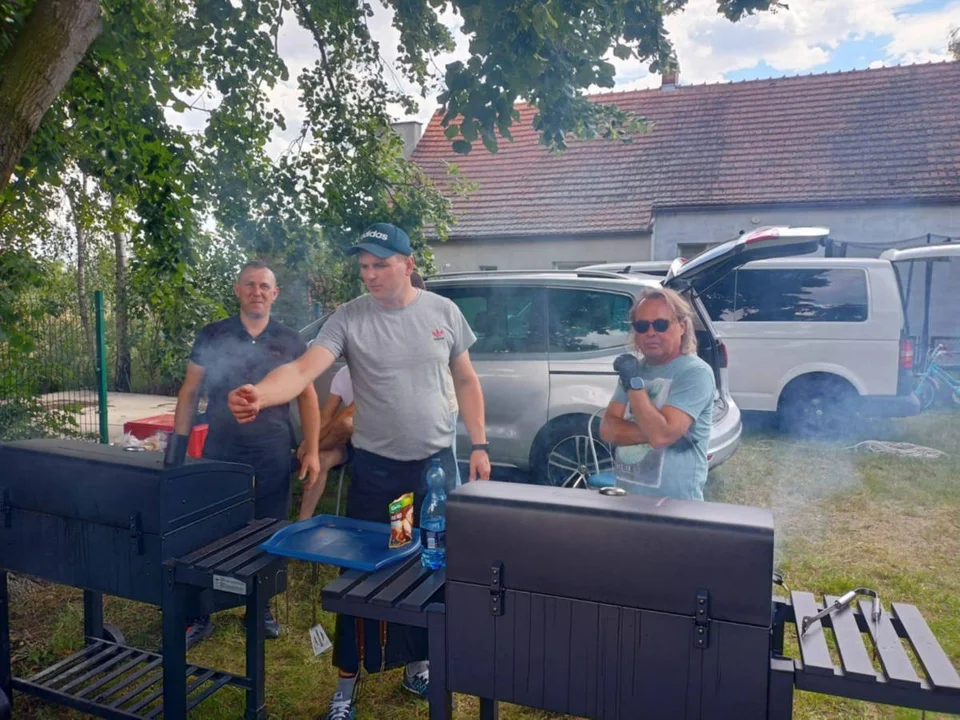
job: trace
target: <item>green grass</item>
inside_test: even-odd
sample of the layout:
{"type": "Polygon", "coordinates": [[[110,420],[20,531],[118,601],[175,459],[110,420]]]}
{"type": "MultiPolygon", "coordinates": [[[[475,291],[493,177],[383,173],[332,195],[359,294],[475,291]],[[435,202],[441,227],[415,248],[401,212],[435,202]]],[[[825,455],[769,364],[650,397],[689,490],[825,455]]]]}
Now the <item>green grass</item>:
{"type": "MultiPolygon", "coordinates": [[[[776,520],[776,564],[790,588],[838,595],[861,584],[878,590],[888,610],[891,599],[917,605],[955,666],[960,662],[960,415],[931,414],[874,427],[869,437],[918,443],[946,451],[949,458],[922,460],[846,450],[843,444],[790,443],[773,434],[756,433],[746,438],[738,454],[711,477],[707,490],[708,500],[771,507],[776,520]]],[[[318,585],[313,585],[308,564],[291,563],[288,593],[275,600],[275,611],[287,631],[281,639],[267,643],[267,704],[271,718],[320,718],[337,679],[328,654],[314,658],[308,636],[314,613],[331,633],[334,617],[320,609],[319,589],[335,575],[331,568],[322,568],[318,585]]],[[[80,592],[46,584],[13,591],[12,612],[15,673],[28,675],[80,647],[82,624],[80,592]]],[[[427,718],[427,705],[399,690],[399,674],[395,672],[365,680],[359,704],[358,720],[427,718]]],[[[244,648],[242,610],[215,615],[215,636],[191,651],[189,661],[242,673],[244,648]]],[[[794,717],[800,720],[827,718],[921,718],[920,712],[797,692],[794,717]]],[[[106,602],[106,619],[120,627],[131,645],[156,649],[160,638],[160,614],[156,608],[112,598],[106,602]]],[[[243,693],[229,689],[204,702],[192,717],[231,720],[242,715],[243,693]]],[[[76,718],[79,714],[20,696],[18,718],[76,718]]],[[[505,705],[502,717],[529,720],[559,716],[505,705]]],[[[458,696],[456,718],[477,717],[477,705],[472,699],[458,696]]],[[[323,510],[332,512],[335,481],[332,477],[323,510]]],[[[795,639],[787,638],[787,655],[797,657],[795,639]]]]}

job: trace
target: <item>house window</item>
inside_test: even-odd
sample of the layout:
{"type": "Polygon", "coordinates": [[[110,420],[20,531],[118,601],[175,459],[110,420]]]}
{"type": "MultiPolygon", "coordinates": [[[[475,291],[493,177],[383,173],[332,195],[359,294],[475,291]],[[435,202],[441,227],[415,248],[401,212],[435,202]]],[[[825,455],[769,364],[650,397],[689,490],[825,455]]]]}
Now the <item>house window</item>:
{"type": "Polygon", "coordinates": [[[585,261],[553,261],[553,268],[559,270],[575,270],[588,265],[598,264],[606,261],[598,260],[593,260],[589,261],[583,260],[585,261]]]}

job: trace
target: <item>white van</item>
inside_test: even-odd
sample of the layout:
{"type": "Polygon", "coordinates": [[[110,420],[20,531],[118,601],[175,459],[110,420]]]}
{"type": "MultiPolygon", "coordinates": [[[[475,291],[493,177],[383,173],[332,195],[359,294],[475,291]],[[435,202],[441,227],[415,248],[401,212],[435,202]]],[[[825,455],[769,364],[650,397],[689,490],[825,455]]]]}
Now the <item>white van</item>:
{"type": "MultiPolygon", "coordinates": [[[[729,389],[740,410],[778,413],[782,430],[794,434],[835,436],[857,416],[908,416],[920,411],[913,390],[914,339],[907,333],[900,284],[891,259],[828,258],[807,255],[753,261],[717,274],[717,281],[697,292],[729,354],[729,389]]],[[[806,234],[823,242],[829,235],[828,227],[782,228],[784,234],[806,234]]],[[[620,273],[644,274],[644,262],[608,268],[620,273]]],[[[762,238],[771,231],[761,227],[746,238],[762,238]]],[[[716,252],[712,248],[690,261],[697,263],[716,252]]],[[[671,273],[685,264],[684,259],[673,260],[671,273]]],[[[817,245],[802,250],[812,253],[817,245]]]]}
{"type": "Polygon", "coordinates": [[[887,259],[807,257],[764,260],[745,264],[699,295],[733,359],[728,369],[731,394],[742,410],[778,413],[782,430],[802,435],[840,433],[854,416],[904,416],[916,413],[919,408],[912,394],[913,340],[905,334],[904,314],[897,274],[887,259]]]}

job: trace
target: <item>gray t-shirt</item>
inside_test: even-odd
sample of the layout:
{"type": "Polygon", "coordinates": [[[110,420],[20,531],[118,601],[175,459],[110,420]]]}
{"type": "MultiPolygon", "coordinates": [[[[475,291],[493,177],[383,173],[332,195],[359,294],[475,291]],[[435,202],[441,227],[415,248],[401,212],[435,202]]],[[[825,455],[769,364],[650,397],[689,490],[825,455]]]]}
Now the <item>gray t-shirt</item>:
{"type": "MultiPolygon", "coordinates": [[[[651,401],[659,410],[668,405],[687,413],[693,420],[685,435],[672,445],[662,449],[655,449],[647,445],[618,446],[615,450],[614,469],[617,485],[632,493],[655,495],[680,499],[703,500],[703,487],[706,481],[708,468],[707,449],[711,430],[715,385],[715,379],[711,367],[695,354],[683,355],[664,365],[642,365],[641,374],[651,401]]],[[[626,405],[625,419],[629,420],[633,418],[627,394],[619,384],[611,400],[626,405]]]]}
{"type": "Polygon", "coordinates": [[[421,460],[449,446],[453,430],[446,379],[451,361],[472,346],[476,338],[458,307],[448,299],[428,291],[420,291],[416,299],[404,308],[384,309],[371,295],[364,295],[341,306],[323,326],[313,343],[326,348],[336,357],[344,356],[350,369],[355,405],[353,443],[355,447],[400,461],[421,460]]]}

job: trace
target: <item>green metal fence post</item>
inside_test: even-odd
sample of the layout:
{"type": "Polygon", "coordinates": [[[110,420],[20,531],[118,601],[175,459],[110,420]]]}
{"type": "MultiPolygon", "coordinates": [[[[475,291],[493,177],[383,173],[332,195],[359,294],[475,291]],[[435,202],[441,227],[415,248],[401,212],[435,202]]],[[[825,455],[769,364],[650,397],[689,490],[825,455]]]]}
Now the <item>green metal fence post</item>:
{"type": "Polygon", "coordinates": [[[94,293],[96,318],[97,354],[97,375],[100,443],[109,444],[107,397],[107,363],[104,308],[104,293],[99,290],[94,293]]]}

